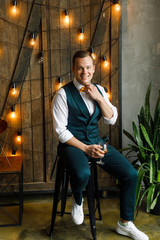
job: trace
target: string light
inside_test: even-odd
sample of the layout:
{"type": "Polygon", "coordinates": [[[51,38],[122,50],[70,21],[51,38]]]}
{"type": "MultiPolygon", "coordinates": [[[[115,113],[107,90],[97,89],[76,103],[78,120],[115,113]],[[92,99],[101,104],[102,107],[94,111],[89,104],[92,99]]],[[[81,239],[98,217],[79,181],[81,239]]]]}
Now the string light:
{"type": "Polygon", "coordinates": [[[91,47],[90,52],[93,59],[94,61],[96,59],[96,55],[95,55],[93,47],[91,47]]]}
{"type": "Polygon", "coordinates": [[[33,32],[30,36],[30,41],[29,42],[32,47],[35,45],[35,34],[33,32]]]}
{"type": "Polygon", "coordinates": [[[12,84],[11,93],[14,97],[15,96],[17,92],[16,88],[16,84],[14,83],[12,84]]]}
{"type": "Polygon", "coordinates": [[[69,24],[69,14],[67,9],[65,9],[65,23],[68,24],[69,24]]]}
{"type": "Polygon", "coordinates": [[[13,120],[16,116],[15,111],[15,106],[11,106],[11,114],[10,116],[13,120]]]}
{"type": "Polygon", "coordinates": [[[21,140],[21,131],[18,131],[16,139],[18,143],[19,142],[20,144],[21,140]]]}
{"type": "Polygon", "coordinates": [[[120,7],[119,0],[111,0],[114,5],[114,6],[116,10],[116,11],[120,11],[120,7]]]}
{"type": "Polygon", "coordinates": [[[59,85],[58,83],[58,89],[60,89],[63,85],[63,78],[61,77],[59,77],[58,81],[59,85]]]}
{"type": "Polygon", "coordinates": [[[80,32],[79,39],[80,41],[84,40],[84,31],[83,27],[81,27],[80,32]]]}
{"type": "Polygon", "coordinates": [[[13,1],[12,2],[11,12],[14,16],[15,15],[18,13],[17,6],[17,1],[15,0],[13,1]]]}
{"type": "Polygon", "coordinates": [[[13,149],[12,151],[12,155],[15,156],[16,154],[16,150],[13,149]]]}
{"type": "Polygon", "coordinates": [[[105,56],[103,56],[103,59],[102,57],[104,67],[108,67],[109,63],[105,56]]]}
{"type": "Polygon", "coordinates": [[[119,4],[115,4],[115,7],[116,11],[120,11],[120,5],[119,4]]]}
{"type": "Polygon", "coordinates": [[[110,100],[111,98],[111,96],[109,92],[106,93],[108,99],[110,100]]]}

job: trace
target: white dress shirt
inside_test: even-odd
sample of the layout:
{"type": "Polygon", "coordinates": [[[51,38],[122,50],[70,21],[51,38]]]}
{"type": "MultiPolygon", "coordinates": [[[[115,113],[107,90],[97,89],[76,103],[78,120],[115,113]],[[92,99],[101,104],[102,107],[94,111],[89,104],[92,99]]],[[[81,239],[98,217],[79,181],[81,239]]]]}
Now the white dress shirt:
{"type": "MultiPolygon", "coordinates": [[[[63,143],[64,143],[73,137],[73,134],[67,129],[68,121],[68,111],[67,98],[66,93],[63,87],[59,89],[54,98],[52,104],[53,124],[55,131],[59,141],[63,143]]],[[[105,124],[112,125],[116,122],[118,114],[117,113],[117,108],[110,103],[103,87],[99,85],[97,85],[100,90],[102,93],[105,100],[112,109],[113,113],[113,117],[110,119],[105,118],[107,117],[102,116],[105,124]]],[[[94,101],[89,95],[84,92],[80,92],[81,95],[89,111],[89,112],[91,116],[94,112],[95,106],[94,101]]],[[[83,87],[75,78],[73,82],[75,86],[78,90],[80,90],[82,86],[83,87]]]]}

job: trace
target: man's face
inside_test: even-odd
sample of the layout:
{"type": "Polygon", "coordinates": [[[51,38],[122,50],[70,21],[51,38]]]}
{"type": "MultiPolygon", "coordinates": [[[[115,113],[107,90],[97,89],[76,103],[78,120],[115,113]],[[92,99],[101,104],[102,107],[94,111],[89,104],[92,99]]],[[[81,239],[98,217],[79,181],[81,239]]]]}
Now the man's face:
{"type": "Polygon", "coordinates": [[[75,60],[75,64],[73,68],[72,69],[77,81],[81,84],[84,85],[90,84],[94,73],[95,71],[95,65],[93,65],[93,61],[91,57],[89,56],[87,56],[83,58],[76,58],[75,60]]]}

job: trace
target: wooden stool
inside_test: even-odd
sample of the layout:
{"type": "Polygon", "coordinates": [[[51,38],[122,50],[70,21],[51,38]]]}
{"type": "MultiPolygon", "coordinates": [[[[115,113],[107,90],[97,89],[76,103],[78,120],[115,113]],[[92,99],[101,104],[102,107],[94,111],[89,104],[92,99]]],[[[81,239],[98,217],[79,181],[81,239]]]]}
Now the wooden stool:
{"type": "MultiPolygon", "coordinates": [[[[55,187],[53,203],[52,216],[51,224],[50,229],[50,236],[52,240],[57,210],[57,208],[59,200],[60,190],[60,189],[62,185],[61,204],[61,215],[62,217],[65,212],[65,208],[67,195],[68,189],[69,178],[69,174],[63,163],[63,162],[59,156],[57,156],[57,169],[55,183],[55,187]]],[[[99,216],[99,220],[102,220],[101,212],[100,207],[100,203],[98,186],[97,175],[97,167],[95,162],[89,162],[90,169],[91,173],[88,183],[86,187],[86,191],[88,206],[90,222],[91,230],[92,235],[94,240],[96,240],[96,231],[95,216],[95,212],[97,208],[98,210],[99,216]],[[96,199],[96,205],[95,207],[94,199],[96,199]]]]}

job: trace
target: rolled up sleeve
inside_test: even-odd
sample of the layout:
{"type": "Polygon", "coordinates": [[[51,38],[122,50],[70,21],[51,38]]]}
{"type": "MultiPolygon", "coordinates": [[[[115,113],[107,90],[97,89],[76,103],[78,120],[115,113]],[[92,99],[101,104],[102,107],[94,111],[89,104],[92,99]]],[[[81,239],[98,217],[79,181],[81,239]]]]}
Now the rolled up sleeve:
{"type": "Polygon", "coordinates": [[[54,128],[55,132],[55,133],[57,137],[60,142],[64,143],[69,140],[69,139],[73,137],[72,133],[67,129],[68,119],[68,107],[66,99],[66,95],[64,89],[61,88],[56,94],[53,100],[52,105],[53,123],[54,128]]]}
{"type": "Polygon", "coordinates": [[[113,114],[112,118],[109,119],[103,116],[103,120],[105,124],[112,125],[114,125],[117,119],[118,115],[117,109],[116,107],[112,105],[108,98],[106,93],[103,87],[99,86],[98,86],[100,89],[102,93],[105,100],[112,109],[113,113],[113,114]]]}

